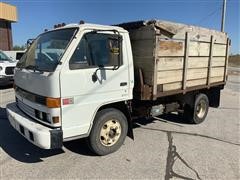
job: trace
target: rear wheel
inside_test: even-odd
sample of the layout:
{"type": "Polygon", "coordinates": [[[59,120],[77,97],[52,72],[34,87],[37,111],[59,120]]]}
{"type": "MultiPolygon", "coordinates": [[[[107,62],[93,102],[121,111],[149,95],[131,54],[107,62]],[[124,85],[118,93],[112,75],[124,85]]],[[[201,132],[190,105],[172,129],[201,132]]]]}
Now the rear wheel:
{"type": "Polygon", "coordinates": [[[185,119],[189,122],[193,124],[198,124],[202,123],[205,119],[207,115],[209,107],[209,102],[208,97],[204,94],[198,94],[195,99],[194,105],[193,107],[189,105],[185,105],[184,110],[184,119],[185,119]]]}
{"type": "Polygon", "coordinates": [[[88,139],[88,143],[90,147],[91,150],[95,153],[99,155],[106,155],[116,151],[120,148],[124,141],[127,134],[128,126],[127,120],[125,116],[122,112],[118,110],[113,108],[108,108],[110,109],[105,109],[98,112],[95,118],[90,135],[88,139]]]}

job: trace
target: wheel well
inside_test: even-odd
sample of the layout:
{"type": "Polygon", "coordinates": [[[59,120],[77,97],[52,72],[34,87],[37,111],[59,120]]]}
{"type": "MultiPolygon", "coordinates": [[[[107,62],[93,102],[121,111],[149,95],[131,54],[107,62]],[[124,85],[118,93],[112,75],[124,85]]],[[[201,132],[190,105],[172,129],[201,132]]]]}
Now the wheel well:
{"type": "Polygon", "coordinates": [[[131,102],[125,101],[120,101],[122,102],[117,102],[109,104],[104,105],[99,108],[97,112],[101,111],[101,110],[109,108],[113,108],[117,109],[123,113],[126,117],[128,122],[128,136],[133,139],[134,139],[134,137],[132,127],[132,120],[129,104],[131,102]]]}
{"type": "Polygon", "coordinates": [[[179,97],[178,99],[181,105],[187,104],[188,105],[193,106],[195,101],[196,96],[201,93],[206,95],[208,98],[209,102],[209,106],[212,107],[218,107],[220,103],[220,92],[222,88],[220,87],[212,87],[214,88],[200,90],[196,91],[189,92],[184,95],[179,97]]]}
{"type": "Polygon", "coordinates": [[[117,102],[109,104],[104,105],[99,108],[97,112],[98,112],[104,109],[110,108],[114,108],[119,110],[128,118],[126,119],[130,118],[129,115],[129,110],[127,106],[127,102],[123,101],[121,102],[117,102]]]}

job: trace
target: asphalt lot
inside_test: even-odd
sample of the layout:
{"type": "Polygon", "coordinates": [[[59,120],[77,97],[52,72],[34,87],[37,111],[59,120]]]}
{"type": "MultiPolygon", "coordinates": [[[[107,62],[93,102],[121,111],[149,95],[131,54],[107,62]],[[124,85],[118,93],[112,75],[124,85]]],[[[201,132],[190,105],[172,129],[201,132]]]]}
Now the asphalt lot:
{"type": "Polygon", "coordinates": [[[63,149],[59,150],[43,150],[31,144],[26,140],[11,127],[6,117],[5,110],[5,105],[10,102],[14,101],[14,94],[11,87],[5,87],[0,90],[0,179],[43,179],[47,178],[56,179],[82,178],[95,179],[168,179],[174,178],[193,179],[240,179],[240,77],[240,73],[235,73],[236,68],[229,76],[227,84],[221,95],[221,104],[219,108],[215,109],[211,108],[205,122],[199,125],[194,125],[184,124],[182,120],[173,115],[164,116],[159,120],[138,120],[134,126],[135,141],[127,138],[120,150],[115,153],[103,157],[95,156],[88,150],[85,140],[78,140],[65,143],[63,149]]]}

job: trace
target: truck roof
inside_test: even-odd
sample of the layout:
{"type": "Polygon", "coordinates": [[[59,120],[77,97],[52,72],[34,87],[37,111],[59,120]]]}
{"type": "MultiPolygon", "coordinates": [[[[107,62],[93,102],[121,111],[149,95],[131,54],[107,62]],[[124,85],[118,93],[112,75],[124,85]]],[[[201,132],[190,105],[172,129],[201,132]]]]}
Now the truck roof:
{"type": "Polygon", "coordinates": [[[124,28],[116,26],[106,25],[94,24],[88,23],[85,23],[81,24],[68,24],[64,26],[62,26],[51,30],[60,29],[71,28],[75,28],[77,27],[83,29],[97,29],[112,30],[116,30],[120,32],[125,33],[127,32],[124,28]]]}

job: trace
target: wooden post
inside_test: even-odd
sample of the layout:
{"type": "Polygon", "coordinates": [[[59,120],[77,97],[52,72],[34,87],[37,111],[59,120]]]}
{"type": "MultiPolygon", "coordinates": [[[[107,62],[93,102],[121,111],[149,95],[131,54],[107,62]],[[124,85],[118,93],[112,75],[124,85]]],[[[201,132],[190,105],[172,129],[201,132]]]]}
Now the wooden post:
{"type": "Polygon", "coordinates": [[[185,51],[184,55],[183,70],[183,76],[182,85],[182,89],[185,90],[186,88],[187,75],[188,63],[189,47],[189,42],[190,42],[189,38],[189,34],[190,33],[186,32],[185,37],[185,51]]]}
{"type": "Polygon", "coordinates": [[[230,41],[228,37],[227,39],[226,48],[225,61],[224,76],[223,80],[224,82],[227,81],[227,75],[226,77],[227,73],[228,63],[229,51],[229,47],[230,41]]]}
{"type": "Polygon", "coordinates": [[[207,79],[207,83],[209,89],[211,82],[211,76],[212,62],[213,48],[214,42],[214,38],[215,37],[211,36],[210,46],[209,55],[208,70],[207,79]]]}

